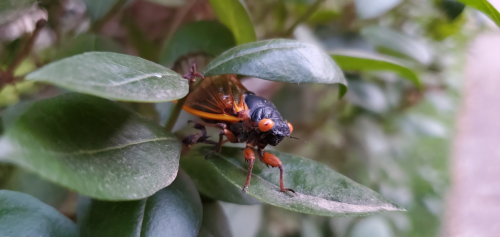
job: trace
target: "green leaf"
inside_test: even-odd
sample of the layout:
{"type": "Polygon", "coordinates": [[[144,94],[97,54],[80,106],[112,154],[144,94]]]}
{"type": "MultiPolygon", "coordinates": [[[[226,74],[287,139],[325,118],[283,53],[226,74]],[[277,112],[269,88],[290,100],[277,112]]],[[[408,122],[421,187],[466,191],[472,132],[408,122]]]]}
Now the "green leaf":
{"type": "Polygon", "coordinates": [[[231,237],[232,235],[228,220],[221,205],[217,202],[203,202],[203,219],[199,233],[197,237],[231,237]]]}
{"type": "Polygon", "coordinates": [[[104,0],[106,1],[100,0],[83,0],[86,6],[87,12],[93,22],[103,17],[107,12],[111,10],[111,9],[116,3],[117,2],[122,0],[104,0]]]}
{"type": "Polygon", "coordinates": [[[360,51],[346,50],[340,51],[334,51],[330,53],[332,57],[342,70],[349,70],[372,71],[393,71],[404,77],[414,83],[419,89],[421,86],[420,80],[414,71],[400,59],[394,58],[387,56],[374,53],[368,53],[360,51]]]}
{"type": "Polygon", "coordinates": [[[431,63],[432,59],[432,54],[429,48],[422,42],[412,37],[398,32],[388,28],[375,26],[371,26],[362,29],[361,33],[366,40],[378,47],[389,50],[397,54],[401,54],[408,57],[413,59],[422,64],[427,65],[431,63]]]}
{"type": "Polygon", "coordinates": [[[347,83],[341,70],[335,62],[325,53],[313,45],[293,40],[283,39],[273,39],[245,44],[233,48],[223,53],[210,62],[206,67],[204,72],[206,76],[226,74],[238,74],[260,78],[273,81],[279,81],[293,83],[324,83],[328,84],[341,83],[340,92],[341,97],[347,90],[347,83]]]}
{"type": "Polygon", "coordinates": [[[244,205],[258,204],[260,201],[244,193],[223,177],[220,174],[216,168],[208,161],[204,159],[204,155],[200,153],[200,149],[193,149],[181,157],[180,162],[181,168],[187,172],[192,179],[200,193],[205,196],[217,200],[244,205]]]}
{"type": "Polygon", "coordinates": [[[12,173],[3,186],[2,189],[4,189],[21,192],[28,194],[33,196],[39,200],[53,207],[58,208],[68,196],[68,190],[63,188],[43,179],[32,173],[28,172],[24,169],[16,168],[12,173]]]}
{"type": "Polygon", "coordinates": [[[457,0],[440,0],[438,4],[439,4],[439,6],[446,14],[450,21],[451,20],[452,21],[456,19],[463,11],[465,7],[465,5],[457,0]]]}
{"type": "Polygon", "coordinates": [[[186,54],[204,52],[214,57],[220,54],[224,51],[236,45],[235,44],[234,38],[230,30],[220,23],[215,21],[199,21],[184,26],[179,29],[167,43],[160,55],[160,64],[171,67],[178,58],[186,54]]]}
{"type": "Polygon", "coordinates": [[[114,52],[118,53],[122,51],[118,43],[110,39],[100,35],[90,34],[82,34],[64,43],[61,47],[57,52],[55,56],[54,60],[57,60],[83,53],[88,52],[96,51],[107,52],[114,52]]]}
{"type": "Polygon", "coordinates": [[[499,26],[500,26],[500,14],[497,9],[486,0],[457,0],[459,1],[482,12],[488,16],[499,26]]]}
{"type": "Polygon", "coordinates": [[[188,175],[181,171],[173,183],[169,186],[159,191],[152,196],[140,200],[132,201],[113,202],[101,201],[82,197],[79,201],[77,219],[83,236],[90,236],[94,237],[105,236],[119,236],[124,237],[131,236],[139,236],[143,237],[150,236],[196,236],[201,225],[202,215],[202,207],[199,195],[188,175]]]}
{"type": "Polygon", "coordinates": [[[254,28],[245,6],[243,2],[238,0],[209,0],[212,7],[220,22],[227,26],[233,33],[235,40],[238,45],[251,42],[256,41],[256,36],[254,28]]]}
{"type": "MultiPolygon", "coordinates": [[[[251,184],[247,191],[249,195],[269,204],[302,213],[329,216],[363,215],[386,211],[405,211],[403,209],[372,190],[357,183],[319,163],[305,158],[275,151],[270,151],[283,161],[283,166],[285,171],[284,180],[286,187],[292,188],[298,193],[294,194],[279,192],[279,170],[268,168],[262,162],[256,162],[253,169],[251,184]]],[[[215,154],[209,160],[226,179],[241,189],[246,181],[247,167],[241,149],[224,147],[222,153],[215,154]]],[[[206,147],[201,149],[204,155],[209,152],[210,148],[206,147]]]]}
{"type": "Polygon", "coordinates": [[[0,190],[0,236],[28,236],[65,237],[78,236],[78,229],[74,223],[52,207],[45,204],[33,197],[27,194],[5,190],[0,190]]]}
{"type": "Polygon", "coordinates": [[[175,100],[184,97],[188,91],[188,82],[178,74],[162,66],[140,58],[128,55],[105,52],[91,52],[63,59],[52,63],[38,70],[27,75],[26,80],[39,81],[54,84],[69,90],[93,95],[110,99],[117,100],[139,102],[162,102],[175,100]]]}
{"type": "Polygon", "coordinates": [[[174,179],[178,170],[178,163],[181,146],[177,139],[171,134],[165,132],[163,128],[108,100],[75,93],[69,93],[34,103],[10,123],[0,141],[0,157],[37,174],[46,179],[85,195],[104,200],[127,200],[144,198],[169,185],[174,179]]]}

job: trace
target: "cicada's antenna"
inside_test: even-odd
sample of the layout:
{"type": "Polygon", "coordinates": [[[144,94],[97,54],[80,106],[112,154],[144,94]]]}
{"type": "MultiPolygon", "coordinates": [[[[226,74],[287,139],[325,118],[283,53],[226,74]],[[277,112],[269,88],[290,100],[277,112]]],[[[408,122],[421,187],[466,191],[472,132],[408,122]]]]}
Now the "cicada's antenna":
{"type": "Polygon", "coordinates": [[[309,143],[308,142],[304,140],[297,137],[289,136],[287,137],[294,139],[299,140],[305,143],[309,143]]]}

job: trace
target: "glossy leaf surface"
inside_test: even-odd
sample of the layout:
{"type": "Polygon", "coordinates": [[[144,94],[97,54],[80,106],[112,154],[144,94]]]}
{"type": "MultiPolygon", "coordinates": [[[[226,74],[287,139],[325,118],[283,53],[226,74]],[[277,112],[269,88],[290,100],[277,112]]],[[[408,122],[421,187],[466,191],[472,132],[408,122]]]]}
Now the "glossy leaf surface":
{"type": "Polygon", "coordinates": [[[205,68],[205,76],[225,74],[239,74],[274,81],[279,81],[293,83],[324,83],[329,84],[340,83],[341,87],[340,94],[343,95],[347,90],[347,83],[341,70],[335,62],[325,53],[313,45],[293,40],[283,39],[273,39],[245,44],[233,48],[223,53],[212,61],[205,68]]]}
{"type": "Polygon", "coordinates": [[[0,140],[0,157],[35,173],[46,179],[85,195],[104,200],[127,200],[144,198],[169,185],[174,179],[177,173],[181,145],[172,134],[165,132],[163,128],[108,100],[75,93],[70,93],[33,103],[24,108],[17,118],[11,118],[3,136],[0,140]]]}
{"type": "Polygon", "coordinates": [[[85,197],[79,198],[78,213],[78,224],[82,233],[82,237],[88,236],[96,237],[103,236],[140,237],[159,236],[180,236],[193,237],[197,236],[202,220],[202,205],[197,190],[187,174],[181,171],[174,182],[169,186],[146,198],[134,201],[110,202],[91,199],[85,197]]]}
{"type": "MultiPolygon", "coordinates": [[[[284,153],[272,151],[278,157],[283,161],[283,166],[285,171],[284,180],[286,186],[295,190],[297,194],[284,193],[279,191],[279,170],[275,168],[268,168],[262,163],[257,161],[254,166],[251,184],[248,190],[248,194],[266,203],[294,211],[310,214],[329,216],[364,215],[385,211],[403,211],[403,209],[372,190],[357,183],[319,163],[308,159],[284,153]]],[[[221,154],[216,154],[209,160],[226,179],[241,189],[246,181],[247,165],[239,148],[224,148],[221,154]]],[[[209,149],[203,148],[202,153],[207,153],[209,149]]]]}
{"type": "Polygon", "coordinates": [[[52,207],[27,194],[6,190],[0,190],[0,236],[27,236],[60,237],[74,237],[79,236],[77,226],[71,221],[52,207]]]}
{"type": "Polygon", "coordinates": [[[34,72],[27,75],[26,80],[37,81],[49,83],[74,91],[93,95],[110,99],[116,100],[140,102],[159,102],[170,101],[182,98],[188,93],[188,85],[186,80],[180,75],[162,66],[138,57],[121,54],[106,52],[90,52],[63,59],[49,64],[34,72]]]}
{"type": "Polygon", "coordinates": [[[218,202],[203,202],[203,219],[198,237],[231,237],[232,235],[228,220],[220,203],[218,202]]]}

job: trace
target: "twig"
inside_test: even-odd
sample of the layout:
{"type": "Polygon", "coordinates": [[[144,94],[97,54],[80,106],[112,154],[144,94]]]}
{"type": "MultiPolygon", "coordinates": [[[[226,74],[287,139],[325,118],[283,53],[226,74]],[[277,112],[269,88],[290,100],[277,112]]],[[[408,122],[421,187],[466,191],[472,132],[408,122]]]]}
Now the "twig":
{"type": "Polygon", "coordinates": [[[303,15],[297,19],[297,20],[284,34],[285,37],[291,36],[296,27],[301,23],[309,19],[316,11],[325,0],[318,0],[314,3],[313,3],[303,15]]]}
{"type": "Polygon", "coordinates": [[[118,0],[108,12],[101,18],[97,20],[92,24],[91,29],[92,32],[99,32],[104,25],[118,12],[127,1],[128,0],[118,0]]]}
{"type": "Polygon", "coordinates": [[[174,19],[165,38],[164,42],[168,42],[177,30],[181,24],[187,14],[197,0],[190,0],[181,7],[179,9],[175,14],[174,19]]]}
{"type": "Polygon", "coordinates": [[[4,73],[4,71],[0,71],[0,90],[6,84],[12,83],[13,82],[18,79],[20,79],[18,77],[14,77],[14,73],[15,69],[19,66],[23,59],[24,59],[29,55],[37,37],[39,34],[41,30],[47,23],[46,19],[41,19],[36,22],[36,27],[28,41],[20,53],[15,57],[13,61],[8,67],[4,73]]]}

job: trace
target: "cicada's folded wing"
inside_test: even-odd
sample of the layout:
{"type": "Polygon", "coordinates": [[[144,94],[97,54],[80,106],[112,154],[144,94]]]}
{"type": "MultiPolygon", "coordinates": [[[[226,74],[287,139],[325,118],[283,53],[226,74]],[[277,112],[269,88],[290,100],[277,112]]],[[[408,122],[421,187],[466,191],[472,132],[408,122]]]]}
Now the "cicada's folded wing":
{"type": "Polygon", "coordinates": [[[219,120],[229,122],[239,122],[241,119],[237,117],[237,113],[247,108],[243,98],[244,92],[248,91],[239,81],[234,74],[224,74],[226,75],[221,75],[203,78],[188,96],[184,105],[183,109],[192,114],[206,119],[215,120],[219,120]]]}

